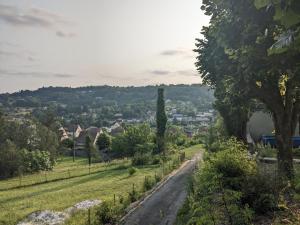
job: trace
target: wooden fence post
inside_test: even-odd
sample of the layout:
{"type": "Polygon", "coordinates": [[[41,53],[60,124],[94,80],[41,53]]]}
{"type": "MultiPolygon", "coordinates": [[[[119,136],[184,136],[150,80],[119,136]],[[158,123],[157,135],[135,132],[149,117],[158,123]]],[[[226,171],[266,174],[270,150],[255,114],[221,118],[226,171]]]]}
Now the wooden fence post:
{"type": "Polygon", "coordinates": [[[90,207],[88,210],[88,225],[91,225],[91,218],[90,207]]]}

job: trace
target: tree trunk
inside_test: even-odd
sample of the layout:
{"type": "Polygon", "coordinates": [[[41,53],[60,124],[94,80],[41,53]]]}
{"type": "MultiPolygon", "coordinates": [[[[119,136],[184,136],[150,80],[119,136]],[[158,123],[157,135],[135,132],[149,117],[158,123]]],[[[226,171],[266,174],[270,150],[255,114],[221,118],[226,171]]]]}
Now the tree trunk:
{"type": "Polygon", "coordinates": [[[298,122],[298,134],[300,137],[300,117],[299,115],[298,122]]]}
{"type": "Polygon", "coordinates": [[[278,164],[278,168],[279,174],[281,178],[290,180],[294,178],[293,156],[292,147],[293,149],[292,140],[293,133],[292,128],[292,124],[287,122],[286,120],[287,118],[283,116],[283,118],[279,118],[275,116],[274,115],[274,119],[276,131],[276,144],[278,153],[277,154],[278,164]]]}

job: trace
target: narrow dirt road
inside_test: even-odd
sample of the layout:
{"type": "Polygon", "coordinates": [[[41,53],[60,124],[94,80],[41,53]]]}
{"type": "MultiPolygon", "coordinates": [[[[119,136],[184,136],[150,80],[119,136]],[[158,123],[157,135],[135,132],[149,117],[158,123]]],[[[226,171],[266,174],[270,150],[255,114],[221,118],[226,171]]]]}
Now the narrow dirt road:
{"type": "Polygon", "coordinates": [[[202,153],[198,153],[193,159],[188,161],[184,167],[183,167],[171,178],[159,189],[137,207],[125,220],[122,224],[129,225],[173,225],[176,219],[176,216],[178,211],[184,202],[187,195],[186,190],[186,183],[188,176],[192,174],[197,162],[202,159],[202,153]]]}

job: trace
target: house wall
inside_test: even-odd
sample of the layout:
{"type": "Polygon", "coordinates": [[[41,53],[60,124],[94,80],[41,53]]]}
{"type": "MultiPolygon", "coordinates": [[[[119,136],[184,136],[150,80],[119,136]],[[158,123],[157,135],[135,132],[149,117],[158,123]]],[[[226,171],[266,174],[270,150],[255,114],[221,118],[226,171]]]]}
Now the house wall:
{"type": "MultiPolygon", "coordinates": [[[[254,112],[249,121],[247,125],[247,130],[250,134],[254,141],[259,141],[262,135],[274,135],[274,124],[271,115],[262,111],[254,112]]],[[[295,135],[298,136],[299,134],[299,125],[297,125],[296,131],[295,135]]]]}

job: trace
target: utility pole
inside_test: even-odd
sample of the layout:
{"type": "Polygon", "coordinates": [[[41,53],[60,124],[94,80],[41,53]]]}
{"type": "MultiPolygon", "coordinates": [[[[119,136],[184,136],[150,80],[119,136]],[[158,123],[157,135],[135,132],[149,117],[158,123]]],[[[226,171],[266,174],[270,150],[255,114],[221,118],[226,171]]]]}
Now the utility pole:
{"type": "Polygon", "coordinates": [[[73,125],[73,162],[75,162],[75,125],[73,125]]]}

